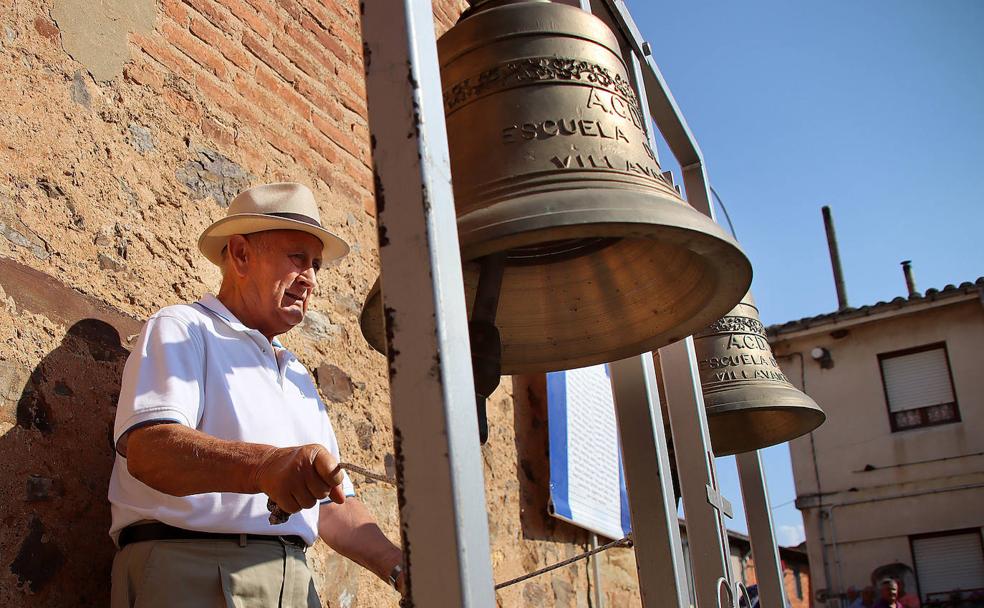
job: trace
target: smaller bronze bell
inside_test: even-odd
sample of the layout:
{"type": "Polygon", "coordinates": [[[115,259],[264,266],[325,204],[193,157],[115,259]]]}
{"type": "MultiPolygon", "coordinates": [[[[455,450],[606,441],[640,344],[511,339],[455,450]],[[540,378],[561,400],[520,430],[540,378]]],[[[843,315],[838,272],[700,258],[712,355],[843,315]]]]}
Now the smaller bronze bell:
{"type": "Polygon", "coordinates": [[[752,296],[749,292],[730,313],[694,336],[695,347],[713,451],[717,457],[755,450],[787,441],[809,432],[821,425],[827,416],[813,400],[790,383],[776,362],[752,296]]]}

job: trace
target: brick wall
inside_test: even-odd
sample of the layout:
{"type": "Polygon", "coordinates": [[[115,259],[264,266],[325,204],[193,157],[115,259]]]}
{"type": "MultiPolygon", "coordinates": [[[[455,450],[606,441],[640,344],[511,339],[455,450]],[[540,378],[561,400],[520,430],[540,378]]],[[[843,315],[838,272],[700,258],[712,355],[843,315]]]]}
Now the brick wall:
{"type": "MultiPolygon", "coordinates": [[[[353,246],[350,256],[325,271],[307,320],[284,340],[317,376],[347,460],[378,470],[393,466],[385,360],[365,344],[357,323],[362,301],[378,271],[358,5],[355,0],[13,0],[0,4],[0,55],[6,86],[0,104],[0,606],[106,606],[113,548],[108,536],[109,511],[105,496],[113,455],[110,437],[121,368],[143,319],[163,305],[194,300],[219,286],[219,272],[199,255],[194,241],[203,228],[223,215],[231,197],[249,185],[285,179],[308,184],[320,202],[323,220],[353,246]]],[[[588,542],[584,533],[546,516],[545,488],[548,482],[542,376],[517,381],[505,380],[489,405],[492,440],[484,450],[494,573],[499,581],[576,553],[588,542]]],[[[395,604],[394,591],[320,544],[308,553],[326,606],[363,607],[395,604]]],[[[589,569],[582,564],[500,593],[501,605],[588,606],[589,569]]],[[[611,606],[638,603],[631,550],[606,554],[603,586],[611,606]]],[[[355,477],[358,492],[392,538],[398,537],[395,491],[355,477]]],[[[435,1],[435,27],[439,34],[452,25],[464,4],[460,0],[435,1]]]]}

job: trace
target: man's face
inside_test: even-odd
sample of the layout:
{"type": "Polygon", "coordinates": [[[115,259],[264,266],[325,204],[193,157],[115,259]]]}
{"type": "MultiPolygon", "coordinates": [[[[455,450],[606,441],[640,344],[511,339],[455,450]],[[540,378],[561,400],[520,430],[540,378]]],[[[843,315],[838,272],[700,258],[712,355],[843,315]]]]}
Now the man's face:
{"type": "Polygon", "coordinates": [[[243,293],[248,310],[249,324],[271,338],[287,331],[302,321],[306,312],[308,300],[317,285],[317,273],[321,265],[322,241],[311,234],[293,230],[273,230],[246,236],[251,253],[247,273],[244,278],[243,293]]]}
{"type": "Polygon", "coordinates": [[[890,603],[895,602],[898,597],[898,586],[894,581],[890,583],[883,583],[880,587],[880,597],[890,603]]]}

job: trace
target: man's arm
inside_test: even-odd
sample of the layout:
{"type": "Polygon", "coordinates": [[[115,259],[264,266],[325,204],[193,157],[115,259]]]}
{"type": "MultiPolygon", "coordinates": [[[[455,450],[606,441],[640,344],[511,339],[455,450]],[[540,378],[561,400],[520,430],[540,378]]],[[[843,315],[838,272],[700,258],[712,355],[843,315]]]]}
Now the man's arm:
{"type": "MultiPolygon", "coordinates": [[[[318,526],[320,537],[337,552],[373,572],[380,578],[388,583],[390,575],[396,565],[402,563],[403,552],[385,536],[365,506],[357,498],[349,498],[344,504],[326,503],[321,506],[318,526]]],[[[403,575],[401,574],[397,582],[399,590],[403,593],[403,575]]]]}
{"type": "Polygon", "coordinates": [[[248,494],[265,493],[284,510],[291,513],[310,507],[326,497],[337,503],[345,503],[345,497],[341,485],[343,477],[335,459],[323,446],[315,444],[280,449],[270,445],[222,440],[180,424],[158,424],[135,429],[127,434],[124,448],[129,473],[150,487],[167,494],[181,496],[210,492],[231,492],[248,494]]]}

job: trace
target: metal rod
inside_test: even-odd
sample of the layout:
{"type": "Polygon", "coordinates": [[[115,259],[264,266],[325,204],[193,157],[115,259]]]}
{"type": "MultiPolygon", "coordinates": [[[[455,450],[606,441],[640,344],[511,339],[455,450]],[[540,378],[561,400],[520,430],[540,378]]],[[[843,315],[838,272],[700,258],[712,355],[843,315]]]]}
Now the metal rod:
{"type": "Polygon", "coordinates": [[[648,353],[609,364],[610,369],[629,505],[641,599],[643,607],[656,608],[671,605],[683,608],[689,606],[689,594],[666,439],[660,407],[660,400],[652,355],[648,353]]]}
{"type": "Polygon", "coordinates": [[[692,338],[689,337],[659,350],[678,471],[685,515],[697,606],[718,607],[720,589],[719,584],[722,578],[730,584],[733,578],[730,572],[727,538],[723,519],[729,506],[717,493],[716,472],[709,434],[692,338]]]}
{"type": "MultiPolygon", "coordinates": [[[[594,557],[591,561],[592,573],[594,581],[593,589],[594,603],[594,608],[602,608],[602,595],[601,584],[600,567],[598,558],[594,557]]],[[[599,546],[597,534],[591,532],[590,539],[591,550],[597,550],[599,546]]]]}
{"type": "Polygon", "coordinates": [[[386,321],[398,497],[407,586],[405,605],[490,608],[495,605],[492,576],[482,460],[479,449],[462,274],[431,2],[412,0],[376,0],[362,5],[370,132],[372,136],[383,300],[386,321]]]}
{"type": "Polygon", "coordinates": [[[756,574],[761,608],[785,608],[783,578],[775,537],[767,486],[764,476],[760,452],[756,451],[737,454],[736,459],[756,574]]]}
{"type": "Polygon", "coordinates": [[[831,211],[829,206],[822,206],[822,212],[832,267],[838,302],[838,310],[843,310],[849,307],[843,273],[832,215],[831,211]]]}

